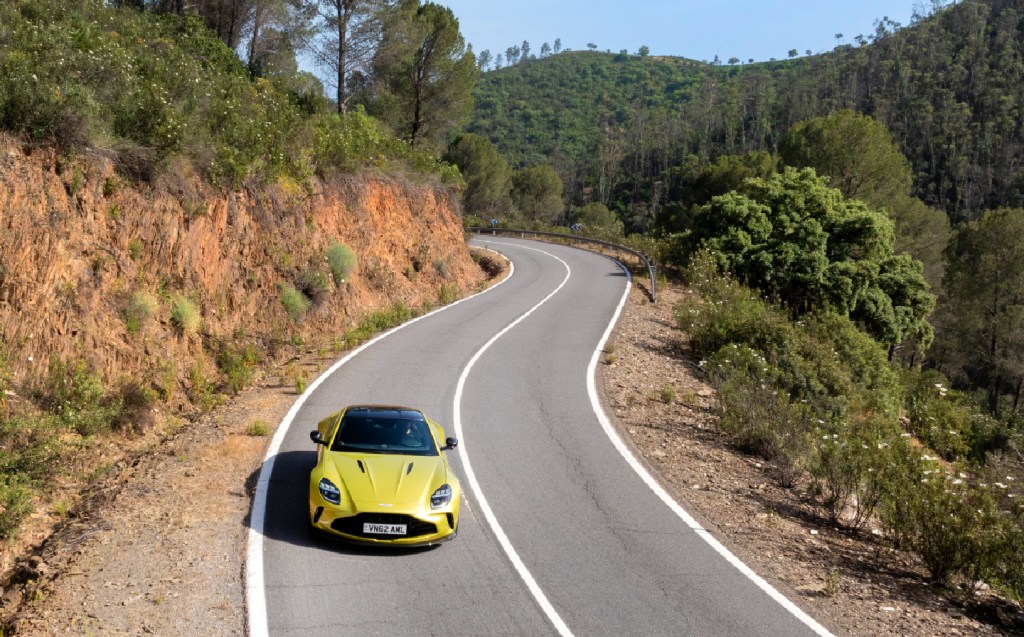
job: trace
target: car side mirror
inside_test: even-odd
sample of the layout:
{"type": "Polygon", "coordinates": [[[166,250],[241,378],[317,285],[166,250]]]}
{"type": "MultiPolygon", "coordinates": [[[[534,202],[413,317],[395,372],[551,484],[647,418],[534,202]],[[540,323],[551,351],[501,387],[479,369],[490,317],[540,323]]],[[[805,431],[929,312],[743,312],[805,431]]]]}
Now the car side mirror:
{"type": "Polygon", "coordinates": [[[310,432],[310,438],[313,442],[317,444],[326,445],[326,441],[323,440],[318,430],[314,430],[310,432]]]}
{"type": "Polygon", "coordinates": [[[458,439],[453,437],[448,437],[445,441],[445,446],[440,450],[444,451],[454,449],[458,446],[458,439]]]}

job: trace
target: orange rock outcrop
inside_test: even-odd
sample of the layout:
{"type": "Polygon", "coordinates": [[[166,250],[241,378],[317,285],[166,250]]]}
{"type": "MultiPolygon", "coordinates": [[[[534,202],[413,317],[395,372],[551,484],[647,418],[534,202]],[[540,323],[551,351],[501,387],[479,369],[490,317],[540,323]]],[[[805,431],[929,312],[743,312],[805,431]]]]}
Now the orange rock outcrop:
{"type": "Polygon", "coordinates": [[[171,369],[181,384],[186,384],[189,366],[207,361],[212,342],[244,338],[269,350],[298,336],[308,343],[330,343],[367,313],[400,301],[411,307],[437,300],[443,285],[467,291],[483,278],[466,248],[454,195],[441,186],[374,174],[340,177],[303,186],[291,180],[231,191],[214,190],[183,168],[168,168],[151,184],[136,185],[118,175],[109,159],[84,155],[68,160],[51,149],[30,149],[11,138],[0,138],[0,334],[16,379],[23,380],[43,375],[52,356],[84,360],[111,382],[123,377],[147,378],[171,369]],[[299,322],[291,320],[280,301],[280,285],[295,282],[304,270],[313,269],[329,276],[326,252],[335,241],[348,245],[358,256],[358,268],[346,282],[331,289],[299,322]],[[202,315],[199,333],[183,334],[170,322],[170,299],[179,294],[194,299],[202,315]],[[150,293],[159,300],[157,311],[130,333],[125,318],[129,301],[138,292],[150,293]]]}

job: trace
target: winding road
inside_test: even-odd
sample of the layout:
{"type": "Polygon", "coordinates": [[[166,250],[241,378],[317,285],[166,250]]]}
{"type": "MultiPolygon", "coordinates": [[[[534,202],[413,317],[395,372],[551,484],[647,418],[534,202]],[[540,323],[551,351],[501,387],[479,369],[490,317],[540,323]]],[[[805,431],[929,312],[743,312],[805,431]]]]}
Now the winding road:
{"type": "Polygon", "coordinates": [[[260,474],[253,508],[246,576],[250,636],[387,635],[825,635],[829,633],[736,560],[653,482],[614,433],[598,405],[593,375],[600,351],[628,293],[629,277],[613,259],[568,247],[499,237],[475,238],[473,244],[506,254],[514,266],[511,276],[494,288],[400,327],[350,354],[308,388],[279,428],[260,474]],[[307,528],[307,482],[316,455],[308,434],[324,416],[349,403],[408,404],[422,409],[461,440],[457,452],[447,452],[465,490],[458,538],[437,548],[399,551],[357,548],[313,538],[307,528]]]}

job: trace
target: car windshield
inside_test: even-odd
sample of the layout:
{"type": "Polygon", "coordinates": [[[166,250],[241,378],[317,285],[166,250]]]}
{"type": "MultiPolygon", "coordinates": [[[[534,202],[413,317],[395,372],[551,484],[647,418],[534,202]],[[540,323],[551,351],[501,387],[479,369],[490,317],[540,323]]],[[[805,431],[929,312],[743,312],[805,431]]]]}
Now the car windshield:
{"type": "Polygon", "coordinates": [[[426,422],[421,419],[362,413],[345,414],[330,450],[370,453],[384,453],[408,455],[437,456],[438,452],[426,422]]]}

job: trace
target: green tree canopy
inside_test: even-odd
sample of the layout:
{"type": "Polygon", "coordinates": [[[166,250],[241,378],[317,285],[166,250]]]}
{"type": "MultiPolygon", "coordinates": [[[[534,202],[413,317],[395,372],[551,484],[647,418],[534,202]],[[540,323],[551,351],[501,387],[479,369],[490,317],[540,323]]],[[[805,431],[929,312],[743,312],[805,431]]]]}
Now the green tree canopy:
{"type": "Polygon", "coordinates": [[[797,314],[815,311],[833,311],[857,321],[874,337],[892,348],[910,336],[929,344],[932,330],[925,320],[936,299],[928,290],[920,263],[909,256],[893,254],[893,224],[884,213],[871,210],[863,202],[847,199],[811,169],[788,169],[767,179],[755,178],[745,181],[740,191],[718,196],[697,210],[689,240],[689,249],[707,248],[714,253],[720,267],[736,275],[747,284],[779,299],[797,314]]]}
{"type": "Polygon", "coordinates": [[[553,168],[547,164],[528,167],[515,172],[512,178],[512,199],[524,219],[549,223],[555,223],[565,208],[562,200],[563,184],[561,179],[553,168]]]}
{"type": "Polygon", "coordinates": [[[458,137],[450,146],[443,159],[458,166],[466,182],[466,188],[462,196],[464,211],[468,214],[473,214],[485,219],[510,214],[513,208],[510,194],[512,171],[506,162],[488,139],[478,135],[467,133],[458,137]]]}
{"type": "Polygon", "coordinates": [[[609,233],[620,236],[623,234],[623,222],[603,204],[598,202],[593,202],[584,206],[573,208],[570,215],[570,222],[582,224],[585,233],[590,234],[594,231],[609,233]]]}
{"type": "Polygon", "coordinates": [[[1015,411],[1020,409],[1020,394],[1024,381],[1024,209],[998,209],[984,214],[979,220],[969,223],[957,231],[948,250],[948,263],[944,285],[948,299],[938,316],[941,336],[938,357],[945,367],[988,389],[988,406],[991,413],[998,414],[1000,395],[1005,392],[1016,393],[1015,411]]]}
{"type": "Polygon", "coordinates": [[[452,131],[467,121],[472,108],[472,90],[478,74],[476,58],[460,33],[458,20],[449,8],[429,2],[420,5],[418,0],[403,0],[394,19],[386,23],[382,43],[374,58],[375,91],[367,110],[390,124],[397,134],[411,145],[443,150],[452,131]]]}
{"type": "Polygon", "coordinates": [[[920,200],[909,195],[899,195],[886,208],[895,225],[895,242],[894,247],[897,252],[909,254],[923,263],[925,277],[932,289],[938,292],[942,287],[942,280],[945,267],[944,252],[951,236],[949,218],[943,211],[927,205],[920,200]]]}
{"type": "Polygon", "coordinates": [[[900,195],[909,194],[911,185],[911,169],[909,161],[903,156],[884,124],[868,116],[848,109],[822,117],[817,117],[798,123],[790,129],[780,147],[780,155],[785,164],[796,167],[812,167],[820,175],[829,177],[831,186],[838,189],[845,197],[864,201],[875,208],[887,207],[900,195]]]}

